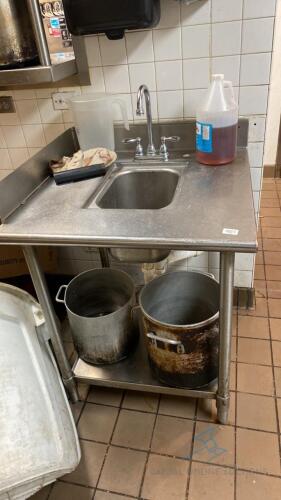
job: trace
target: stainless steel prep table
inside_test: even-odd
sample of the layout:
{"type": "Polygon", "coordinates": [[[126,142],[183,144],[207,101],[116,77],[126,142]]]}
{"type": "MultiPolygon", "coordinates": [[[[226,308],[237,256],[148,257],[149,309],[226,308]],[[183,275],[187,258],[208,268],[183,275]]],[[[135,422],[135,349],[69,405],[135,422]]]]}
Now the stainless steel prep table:
{"type": "Polygon", "coordinates": [[[207,167],[196,163],[191,157],[181,178],[181,188],[171,205],[159,210],[104,210],[90,206],[95,192],[102,181],[98,179],[57,187],[48,175],[47,159],[64,154],[71,154],[78,148],[72,129],[70,129],[0,183],[0,244],[18,244],[22,245],[37,294],[46,318],[63,380],[73,400],[77,397],[75,378],[92,384],[206,398],[217,399],[218,418],[221,423],[227,423],[229,404],[229,379],[231,347],[234,262],[236,252],[253,253],[257,252],[257,238],[249,162],[246,148],[240,148],[235,163],[221,167],[207,167]],[[153,378],[147,366],[147,361],[141,346],[136,354],[130,359],[112,367],[93,367],[78,359],[72,371],[68,363],[61,339],[60,330],[42,271],[36,255],[36,246],[43,245],[114,247],[157,247],[186,250],[220,251],[220,343],[218,387],[199,390],[176,389],[164,386],[153,378]]]}

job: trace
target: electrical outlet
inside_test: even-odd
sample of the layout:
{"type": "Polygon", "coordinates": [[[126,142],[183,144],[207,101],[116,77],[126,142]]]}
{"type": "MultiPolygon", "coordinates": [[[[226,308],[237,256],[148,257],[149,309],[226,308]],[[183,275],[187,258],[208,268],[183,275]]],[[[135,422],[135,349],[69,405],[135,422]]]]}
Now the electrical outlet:
{"type": "Polygon", "coordinates": [[[74,97],[80,95],[80,93],[76,91],[70,91],[68,92],[61,92],[53,93],[52,96],[53,106],[55,110],[65,110],[69,109],[69,105],[68,102],[71,97],[74,97]]]}
{"type": "Polygon", "coordinates": [[[16,111],[13,99],[11,96],[0,96],[0,113],[15,113],[16,111]]]}

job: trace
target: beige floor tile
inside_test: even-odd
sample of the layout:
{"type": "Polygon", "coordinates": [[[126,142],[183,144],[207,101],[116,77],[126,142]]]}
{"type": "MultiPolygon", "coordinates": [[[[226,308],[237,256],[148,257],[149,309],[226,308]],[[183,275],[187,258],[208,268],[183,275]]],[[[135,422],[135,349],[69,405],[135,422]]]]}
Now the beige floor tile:
{"type": "Polygon", "coordinates": [[[267,473],[276,475],[280,474],[280,463],[279,450],[278,435],[259,431],[237,428],[236,434],[237,464],[238,468],[251,470],[262,473],[267,473]]]}
{"type": "Polygon", "coordinates": [[[279,265],[265,265],[265,270],[266,280],[271,281],[281,281],[281,266],[279,265]]]}
{"type": "Polygon", "coordinates": [[[89,392],[90,386],[87,384],[82,383],[78,383],[77,387],[78,391],[79,399],[81,401],[85,401],[87,398],[89,392]]]}
{"type": "Polygon", "coordinates": [[[254,275],[255,279],[265,280],[263,279],[265,279],[264,266],[265,265],[262,265],[256,264],[255,269],[254,275]]]}
{"type": "Polygon", "coordinates": [[[112,493],[96,490],[94,498],[94,500],[128,500],[134,497],[130,497],[112,493]]]}
{"type": "Polygon", "coordinates": [[[117,447],[110,447],[105,462],[99,482],[98,487],[102,489],[133,496],[138,496],[147,456],[146,452],[129,450],[117,447]]]}
{"type": "MultiPolygon", "coordinates": [[[[206,421],[216,423],[217,421],[217,414],[216,401],[209,399],[198,399],[197,420],[206,421]]],[[[230,405],[228,423],[230,425],[235,425],[235,393],[231,391],[230,396],[230,405]]]]}
{"type": "Polygon", "coordinates": [[[93,440],[108,443],[111,437],[115,423],[118,413],[118,409],[113,407],[98,405],[90,403],[87,403],[80,418],[78,426],[78,430],[79,436],[83,439],[93,440]]]}
{"type": "Polygon", "coordinates": [[[281,319],[270,318],[270,327],[272,340],[276,340],[281,341],[281,319]]]}
{"type": "Polygon", "coordinates": [[[259,250],[257,254],[256,255],[255,264],[259,265],[263,265],[264,263],[264,258],[263,251],[259,250]]]}
{"type": "Polygon", "coordinates": [[[240,392],[244,392],[272,396],[274,392],[273,383],[272,368],[267,366],[253,365],[249,364],[237,363],[237,390],[240,392]]]}
{"type": "Polygon", "coordinates": [[[238,340],[238,361],[246,363],[253,364],[271,365],[271,353],[270,342],[267,340],[260,340],[248,338],[241,338],[241,336],[238,340]]]}
{"type": "Polygon", "coordinates": [[[187,484],[189,462],[183,460],[151,454],[149,458],[141,494],[142,498],[150,500],[181,500],[185,499],[185,495],[187,484]]]}
{"type": "Polygon", "coordinates": [[[186,458],[190,456],[190,454],[194,423],[190,420],[182,419],[174,417],[169,417],[158,415],[154,431],[151,449],[153,452],[186,458]]]}
{"type": "Polygon", "coordinates": [[[261,218],[262,227],[279,228],[281,227],[281,217],[274,217],[266,216],[261,218]]]}
{"type": "Polygon", "coordinates": [[[73,472],[64,476],[64,481],[70,482],[92,487],[95,487],[99,476],[105,455],[107,447],[105,444],[96,443],[82,440],[80,441],[82,457],[77,469],[73,472]]]}
{"type": "Polygon", "coordinates": [[[267,318],[258,317],[242,316],[238,316],[238,335],[244,337],[256,338],[267,339],[269,338],[269,324],[267,318]]]}
{"type": "Polygon", "coordinates": [[[273,208],[271,207],[278,208],[280,205],[279,200],[276,198],[271,199],[269,198],[262,198],[261,201],[261,208],[268,208],[266,207],[273,208]]]}
{"type": "Polygon", "coordinates": [[[272,252],[268,251],[264,251],[264,256],[265,264],[271,266],[281,266],[281,251],[274,251],[272,252]]]}
{"type": "Polygon", "coordinates": [[[237,336],[237,328],[238,320],[237,309],[232,316],[232,334],[233,336],[237,336]]]}
{"type": "Polygon", "coordinates": [[[49,500],[78,500],[76,499],[83,500],[92,500],[94,491],[93,489],[66,483],[64,482],[56,482],[49,497],[49,500]]]}
{"type": "Polygon", "coordinates": [[[262,246],[264,251],[281,251],[281,239],[275,239],[277,238],[272,239],[268,239],[264,238],[262,241],[262,246]]]}
{"type": "Polygon", "coordinates": [[[276,368],[275,366],[274,371],[275,380],[276,388],[276,393],[277,397],[281,397],[281,368],[276,368]]]}
{"type": "Polygon", "coordinates": [[[281,484],[281,479],[253,473],[247,473],[243,471],[238,471],[237,474],[236,486],[237,494],[237,500],[280,500],[281,484]]]}
{"type": "Polygon", "coordinates": [[[257,298],[266,298],[267,296],[267,285],[265,280],[255,280],[254,283],[255,294],[257,298]]]}
{"type": "Polygon", "coordinates": [[[98,387],[92,387],[90,390],[88,397],[88,402],[119,407],[121,403],[123,392],[122,390],[108,388],[98,387]]]}
{"type": "Polygon", "coordinates": [[[281,228],[271,227],[267,227],[263,226],[263,237],[266,239],[280,239],[281,237],[281,228]]]}
{"type": "Polygon", "coordinates": [[[270,178],[264,178],[263,180],[262,187],[262,191],[275,190],[277,189],[276,184],[274,179],[270,178]]]}
{"type": "Polygon", "coordinates": [[[270,397],[240,393],[237,393],[237,426],[256,429],[257,430],[262,430],[266,431],[277,432],[276,413],[274,398],[270,397]]]}
{"type": "Polygon", "coordinates": [[[261,217],[271,217],[280,216],[281,212],[279,207],[261,207],[260,214],[261,217]]]}
{"type": "Polygon", "coordinates": [[[244,309],[239,309],[239,315],[257,317],[268,317],[268,309],[267,300],[264,298],[258,298],[257,296],[255,303],[255,307],[252,309],[248,309],[242,310],[244,309]]]}
{"type": "Polygon", "coordinates": [[[281,399],[277,399],[278,416],[279,420],[279,428],[281,431],[281,399]]]}
{"type": "Polygon", "coordinates": [[[188,500],[234,500],[234,470],[229,468],[220,467],[212,465],[193,462],[192,465],[188,500]]]}
{"type": "Polygon", "coordinates": [[[235,428],[230,426],[198,422],[197,421],[195,431],[194,442],[192,459],[198,461],[206,462],[214,464],[223,465],[234,466],[235,462],[235,428]]]}
{"type": "Polygon", "coordinates": [[[264,199],[278,199],[277,194],[278,193],[274,190],[275,191],[262,191],[261,198],[264,199]]]}
{"type": "Polygon", "coordinates": [[[174,396],[166,396],[162,395],[160,400],[159,413],[162,414],[172,416],[187,418],[193,419],[195,417],[196,399],[174,396]]]}
{"type": "Polygon", "coordinates": [[[281,281],[272,281],[268,280],[267,283],[267,296],[270,298],[281,298],[281,281]]]}
{"type": "Polygon", "coordinates": [[[237,337],[232,337],[231,350],[231,359],[232,361],[236,361],[237,355],[237,337]]]}
{"type": "Polygon", "coordinates": [[[120,412],[112,440],[112,443],[117,445],[144,450],[149,450],[155,418],[155,414],[139,412],[124,409],[120,412]]]}
{"type": "Polygon", "coordinates": [[[49,484],[51,485],[46,486],[30,497],[29,496],[29,500],[47,500],[50,494],[51,489],[53,488],[53,484],[49,484]]]}
{"type": "Polygon", "coordinates": [[[149,393],[145,392],[127,391],[124,398],[122,405],[123,408],[151,412],[156,413],[158,407],[159,395],[157,394],[149,393]]]}
{"type": "Polygon", "coordinates": [[[268,299],[269,315],[272,318],[281,318],[281,299],[268,299]]]}
{"type": "Polygon", "coordinates": [[[235,391],[236,389],[236,363],[232,362],[231,361],[230,370],[230,391],[235,391]]]}
{"type": "Polygon", "coordinates": [[[275,341],[272,342],[273,358],[273,362],[274,366],[281,367],[281,342],[275,341]]]}

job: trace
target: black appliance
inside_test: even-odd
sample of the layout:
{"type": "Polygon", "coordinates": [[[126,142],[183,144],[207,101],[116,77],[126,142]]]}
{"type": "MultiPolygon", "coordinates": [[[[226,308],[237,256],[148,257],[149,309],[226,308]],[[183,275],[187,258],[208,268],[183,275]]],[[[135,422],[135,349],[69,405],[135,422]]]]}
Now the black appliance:
{"type": "Polygon", "coordinates": [[[160,18],[160,0],[63,0],[65,15],[69,31],[76,36],[97,34],[98,33],[105,33],[109,39],[119,39],[123,37],[125,30],[140,29],[156,26],[160,18]]]}

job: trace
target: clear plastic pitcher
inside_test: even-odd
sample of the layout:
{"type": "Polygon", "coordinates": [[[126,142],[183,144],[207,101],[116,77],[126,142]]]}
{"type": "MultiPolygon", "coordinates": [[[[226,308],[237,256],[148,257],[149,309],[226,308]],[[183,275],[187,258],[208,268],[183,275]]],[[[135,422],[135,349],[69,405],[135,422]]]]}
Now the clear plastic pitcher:
{"type": "Polygon", "coordinates": [[[232,83],[224,80],[224,75],[220,74],[216,74],[212,76],[212,81],[201,107],[197,110],[196,135],[196,157],[199,162],[208,165],[223,165],[232,162],[235,158],[236,154],[238,115],[238,107],[234,95],[232,83]]]}
{"type": "Polygon", "coordinates": [[[113,106],[116,105],[120,107],[125,127],[129,131],[129,126],[126,105],[122,99],[110,95],[99,93],[101,94],[86,94],[81,96],[75,97],[70,100],[71,108],[73,112],[75,126],[81,150],[86,150],[95,147],[104,147],[113,150],[115,149],[114,132],[114,114],[113,106]]]}

